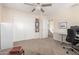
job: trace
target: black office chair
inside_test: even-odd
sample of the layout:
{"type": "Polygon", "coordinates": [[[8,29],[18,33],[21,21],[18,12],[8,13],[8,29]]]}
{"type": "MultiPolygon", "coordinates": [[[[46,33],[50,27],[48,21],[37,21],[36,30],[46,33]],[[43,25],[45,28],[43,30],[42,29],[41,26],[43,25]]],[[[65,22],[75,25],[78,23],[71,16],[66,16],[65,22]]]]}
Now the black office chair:
{"type": "Polygon", "coordinates": [[[72,29],[67,29],[67,35],[66,40],[67,42],[71,43],[71,48],[70,48],[66,51],[67,55],[69,53],[68,50],[70,50],[74,51],[74,46],[76,46],[79,42],[79,37],[76,36],[76,32],[72,29]]]}
{"type": "Polygon", "coordinates": [[[79,39],[76,35],[75,31],[72,29],[67,29],[67,34],[66,41],[72,43],[70,44],[75,45],[79,43],[79,40],[77,39],[79,39]]]}

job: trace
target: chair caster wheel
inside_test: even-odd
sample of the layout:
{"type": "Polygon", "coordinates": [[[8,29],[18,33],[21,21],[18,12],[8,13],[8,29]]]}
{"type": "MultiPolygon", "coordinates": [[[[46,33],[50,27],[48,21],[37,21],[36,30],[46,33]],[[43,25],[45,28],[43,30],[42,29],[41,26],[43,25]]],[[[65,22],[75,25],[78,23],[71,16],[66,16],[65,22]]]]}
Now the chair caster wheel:
{"type": "Polygon", "coordinates": [[[65,49],[65,47],[62,48],[65,49]]]}
{"type": "Polygon", "coordinates": [[[66,53],[67,54],[69,54],[68,50],[66,53]]]}
{"type": "Polygon", "coordinates": [[[74,51],[72,48],[71,51],[74,51]]]}

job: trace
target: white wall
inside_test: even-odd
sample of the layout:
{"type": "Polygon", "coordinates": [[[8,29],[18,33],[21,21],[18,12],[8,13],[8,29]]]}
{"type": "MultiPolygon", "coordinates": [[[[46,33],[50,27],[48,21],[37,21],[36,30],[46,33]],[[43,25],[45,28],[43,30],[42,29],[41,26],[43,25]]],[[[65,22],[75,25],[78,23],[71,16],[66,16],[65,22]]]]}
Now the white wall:
{"type": "Polygon", "coordinates": [[[46,18],[46,16],[43,15],[42,17],[40,14],[26,13],[27,12],[19,11],[19,10],[11,9],[11,8],[4,7],[4,10],[6,13],[4,13],[4,15],[5,17],[3,17],[3,22],[12,22],[13,23],[13,36],[15,37],[13,38],[13,42],[16,42],[16,41],[21,41],[21,40],[28,40],[28,39],[47,38],[48,37],[48,19],[46,18]],[[35,32],[35,18],[39,18],[40,21],[40,32],[37,33],[35,32]],[[7,17],[5,18],[5,17],[7,17]],[[7,15],[7,16],[6,16],[7,15]],[[7,18],[7,19],[6,18],[7,18]]]}
{"type": "MultiPolygon", "coordinates": [[[[0,5],[0,15],[2,15],[2,6],[0,5]]],[[[1,34],[0,34],[0,49],[1,49],[1,34]]],[[[1,23],[1,19],[2,19],[1,16],[0,16],[0,23],[1,23]]],[[[0,27],[0,28],[2,28],[0,27]]],[[[0,30],[0,31],[2,31],[0,30]]],[[[0,32],[0,33],[2,33],[0,32]]]]}
{"type": "Polygon", "coordinates": [[[47,17],[43,17],[42,21],[41,21],[43,25],[41,25],[42,27],[42,38],[47,38],[48,36],[48,18],[47,17]]]}
{"type": "Polygon", "coordinates": [[[14,41],[17,41],[30,39],[39,38],[40,36],[40,32],[36,33],[35,32],[35,17],[32,17],[34,16],[27,14],[29,15],[25,14],[21,14],[23,13],[19,14],[15,14],[14,19],[14,41]]]}
{"type": "MultiPolygon", "coordinates": [[[[58,26],[58,22],[62,21],[66,21],[67,23],[67,28],[70,28],[70,26],[77,25],[79,25],[79,19],[78,21],[79,17],[79,6],[75,7],[67,6],[69,7],[62,7],[60,6],[55,12],[57,13],[53,14],[53,18],[52,16],[54,23],[54,25],[55,29],[60,30],[58,26]]],[[[64,3],[63,5],[65,5],[64,3]]]]}

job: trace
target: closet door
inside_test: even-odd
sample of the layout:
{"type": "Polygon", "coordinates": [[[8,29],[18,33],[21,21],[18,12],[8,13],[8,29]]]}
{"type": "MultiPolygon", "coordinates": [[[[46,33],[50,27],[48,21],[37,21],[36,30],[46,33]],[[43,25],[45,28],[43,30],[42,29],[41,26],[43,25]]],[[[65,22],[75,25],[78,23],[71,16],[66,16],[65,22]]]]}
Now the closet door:
{"type": "Polygon", "coordinates": [[[13,28],[11,27],[13,27],[11,23],[2,23],[1,26],[1,49],[5,49],[13,47],[13,28]]]}
{"type": "Polygon", "coordinates": [[[0,26],[0,50],[1,48],[1,24],[0,26]]]}

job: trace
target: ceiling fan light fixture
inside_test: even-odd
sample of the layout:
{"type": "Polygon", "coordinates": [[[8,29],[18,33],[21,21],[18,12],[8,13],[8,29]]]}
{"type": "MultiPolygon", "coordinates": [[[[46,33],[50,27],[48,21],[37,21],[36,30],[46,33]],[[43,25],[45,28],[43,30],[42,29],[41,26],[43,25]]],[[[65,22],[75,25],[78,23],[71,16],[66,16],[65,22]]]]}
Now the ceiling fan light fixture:
{"type": "Polygon", "coordinates": [[[45,12],[41,7],[41,11],[44,13],[45,12]]]}
{"type": "Polygon", "coordinates": [[[37,5],[36,9],[39,10],[42,8],[38,6],[37,5]]]}
{"type": "Polygon", "coordinates": [[[24,3],[26,4],[34,7],[32,10],[32,12],[37,11],[37,10],[43,12],[44,14],[45,10],[42,8],[44,7],[48,7],[53,5],[50,3],[43,4],[41,3],[24,3]]]}
{"type": "Polygon", "coordinates": [[[35,7],[32,11],[33,13],[35,11],[35,7]]]}

